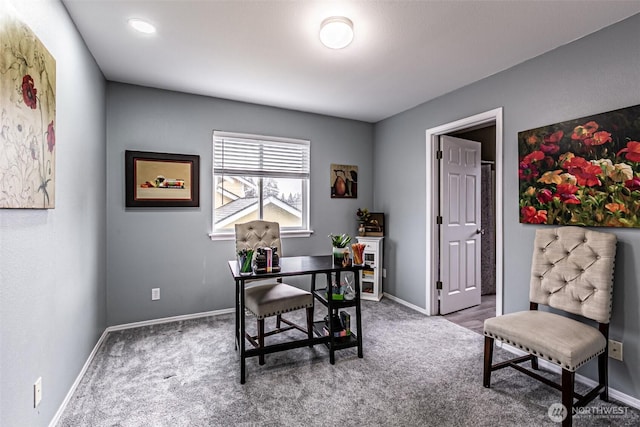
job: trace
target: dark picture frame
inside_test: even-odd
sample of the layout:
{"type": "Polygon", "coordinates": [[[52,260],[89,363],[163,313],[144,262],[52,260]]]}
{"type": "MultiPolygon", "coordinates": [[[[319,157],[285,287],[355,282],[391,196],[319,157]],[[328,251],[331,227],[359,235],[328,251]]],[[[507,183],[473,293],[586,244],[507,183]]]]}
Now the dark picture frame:
{"type": "Polygon", "coordinates": [[[137,151],[125,150],[125,181],[126,207],[199,207],[199,155],[193,155],[137,151]]]}
{"type": "Polygon", "coordinates": [[[384,213],[379,213],[371,212],[368,220],[365,224],[365,236],[369,236],[378,237],[384,236],[384,213]]]}

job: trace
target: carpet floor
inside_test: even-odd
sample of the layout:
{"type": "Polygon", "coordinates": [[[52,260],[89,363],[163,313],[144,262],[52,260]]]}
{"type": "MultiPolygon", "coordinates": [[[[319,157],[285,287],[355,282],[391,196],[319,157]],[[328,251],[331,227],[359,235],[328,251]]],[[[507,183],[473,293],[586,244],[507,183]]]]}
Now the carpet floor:
{"type": "MultiPolygon", "coordinates": [[[[560,401],[560,393],[510,368],[493,372],[491,389],[482,387],[483,336],[438,317],[427,317],[385,298],[379,302],[363,301],[364,359],[359,359],[355,348],[336,352],[336,364],[331,366],[325,346],[306,347],[266,356],[266,365],[260,367],[256,358],[248,359],[246,385],[239,384],[239,358],[234,348],[233,315],[214,316],[130,329],[109,333],[58,422],[60,426],[319,426],[557,426],[548,416],[549,406],[560,401]]],[[[613,402],[606,403],[596,399],[587,407],[588,411],[573,417],[575,426],[640,426],[640,411],[613,402]]],[[[493,361],[507,359],[511,354],[497,348],[493,361]]],[[[320,307],[316,307],[316,320],[325,317],[320,307]]],[[[253,326],[252,318],[247,318],[247,324],[253,326]]],[[[303,322],[303,310],[297,320],[303,322]]],[[[556,380],[558,375],[547,373],[556,380]]]]}

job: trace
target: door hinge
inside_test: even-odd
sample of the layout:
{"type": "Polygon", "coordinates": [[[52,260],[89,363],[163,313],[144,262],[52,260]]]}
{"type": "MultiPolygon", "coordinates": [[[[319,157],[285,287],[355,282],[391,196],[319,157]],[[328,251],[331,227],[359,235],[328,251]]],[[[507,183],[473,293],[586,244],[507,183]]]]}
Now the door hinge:
{"type": "Polygon", "coordinates": [[[440,225],[443,223],[443,219],[442,216],[437,216],[436,221],[437,224],[440,225]]]}
{"type": "Polygon", "coordinates": [[[438,290],[442,290],[442,285],[443,287],[442,281],[437,281],[436,284],[436,289],[438,290]]]}
{"type": "Polygon", "coordinates": [[[443,151],[441,150],[437,150],[436,153],[436,159],[439,160],[443,158],[443,151]]]}

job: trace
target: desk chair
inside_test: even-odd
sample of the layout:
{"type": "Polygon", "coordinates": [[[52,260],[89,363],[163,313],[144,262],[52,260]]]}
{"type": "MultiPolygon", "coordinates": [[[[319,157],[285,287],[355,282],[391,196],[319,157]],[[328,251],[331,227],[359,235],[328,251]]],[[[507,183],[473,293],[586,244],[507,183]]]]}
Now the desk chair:
{"type": "MultiPolygon", "coordinates": [[[[246,339],[256,348],[264,348],[264,338],[272,335],[292,329],[296,329],[308,335],[309,339],[313,338],[313,311],[314,301],[311,293],[293,286],[281,283],[281,279],[250,285],[245,290],[245,307],[257,317],[257,335],[253,336],[246,332],[246,339]],[[307,325],[306,329],[282,317],[282,313],[306,308],[307,325]],[[265,319],[276,315],[276,328],[265,333],[265,319]],[[285,323],[287,327],[281,328],[281,323],[285,323]]],[[[256,249],[262,247],[276,247],[280,258],[282,255],[279,223],[256,220],[249,222],[235,225],[236,252],[243,249],[256,249]]],[[[264,355],[259,355],[259,365],[265,364],[264,355]]]]}
{"type": "Polygon", "coordinates": [[[489,388],[491,372],[509,366],[561,391],[563,404],[566,410],[563,427],[572,426],[572,408],[586,405],[600,393],[601,400],[608,401],[608,333],[612,302],[612,288],[616,240],[615,234],[592,231],[579,227],[568,226],[559,228],[544,228],[536,230],[530,285],[530,310],[508,314],[486,320],[484,324],[485,344],[483,386],[489,388]],[[575,371],[581,366],[594,358],[598,358],[599,384],[583,396],[573,391],[575,371]],[[528,353],[528,355],[492,365],[493,346],[495,338],[528,353]],[[538,359],[547,360],[562,367],[561,385],[519,365],[529,360],[533,369],[538,370],[538,359]],[[598,322],[598,328],[558,314],[537,310],[539,303],[598,322]],[[578,399],[574,405],[574,396],[578,399]]]}

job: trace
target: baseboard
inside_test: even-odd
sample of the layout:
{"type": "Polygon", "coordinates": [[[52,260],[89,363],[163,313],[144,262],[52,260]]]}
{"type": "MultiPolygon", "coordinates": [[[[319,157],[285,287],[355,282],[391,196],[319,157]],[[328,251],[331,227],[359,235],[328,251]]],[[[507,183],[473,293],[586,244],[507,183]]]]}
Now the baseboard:
{"type": "MultiPolygon", "coordinates": [[[[609,388],[609,397],[636,409],[640,409],[640,399],[628,395],[610,387],[609,388]]],[[[555,373],[561,374],[561,370],[560,366],[545,360],[539,358],[539,365],[555,373]]],[[[508,344],[496,341],[497,344],[501,344],[501,348],[518,356],[523,356],[529,354],[521,350],[508,344]]],[[[598,383],[592,379],[576,373],[575,380],[589,387],[595,387],[598,383]]]]}
{"type": "Polygon", "coordinates": [[[183,315],[169,317],[129,323],[107,327],[108,332],[123,330],[140,327],[180,321],[195,319],[204,317],[221,315],[235,313],[233,308],[226,309],[183,315]]]}
{"type": "Polygon", "coordinates": [[[60,406],[49,424],[49,427],[55,427],[58,423],[65,409],[92,361],[109,334],[111,332],[146,326],[193,319],[204,317],[220,315],[234,313],[236,309],[231,308],[227,309],[219,310],[162,318],[146,321],[136,322],[107,327],[102,334],[91,352],[82,368],[60,406]]]}
{"type": "Polygon", "coordinates": [[[107,329],[105,329],[97,342],[91,352],[71,387],[57,411],[49,424],[49,427],[55,427],[59,421],[66,407],[76,390],[79,384],[86,372],[90,364],[93,360],[99,349],[102,345],[109,333],[107,329]]]}
{"type": "Polygon", "coordinates": [[[427,311],[425,309],[410,303],[390,294],[386,293],[384,293],[384,297],[388,298],[393,301],[412,309],[426,315],[428,315],[427,311]]]}

